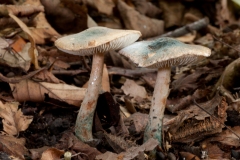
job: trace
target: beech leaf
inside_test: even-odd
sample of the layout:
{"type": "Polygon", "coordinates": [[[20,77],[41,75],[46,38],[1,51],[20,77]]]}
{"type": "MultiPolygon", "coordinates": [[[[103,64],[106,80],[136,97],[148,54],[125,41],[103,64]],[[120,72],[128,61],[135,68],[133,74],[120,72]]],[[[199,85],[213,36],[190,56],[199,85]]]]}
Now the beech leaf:
{"type": "Polygon", "coordinates": [[[31,122],[32,122],[33,118],[32,116],[24,116],[20,109],[18,109],[18,102],[8,102],[4,104],[0,101],[0,117],[4,118],[3,119],[3,130],[10,135],[19,135],[17,134],[21,131],[25,131],[28,127],[31,122]]]}

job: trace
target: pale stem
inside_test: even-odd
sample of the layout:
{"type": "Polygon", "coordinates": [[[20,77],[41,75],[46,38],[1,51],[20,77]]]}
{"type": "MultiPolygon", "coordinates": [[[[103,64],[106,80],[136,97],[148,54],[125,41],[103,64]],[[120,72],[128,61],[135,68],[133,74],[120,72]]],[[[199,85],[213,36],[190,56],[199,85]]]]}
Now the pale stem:
{"type": "Polygon", "coordinates": [[[156,82],[154,89],[152,100],[152,103],[149,115],[149,121],[145,130],[144,137],[144,141],[146,141],[151,138],[154,138],[158,140],[160,145],[161,145],[161,143],[162,135],[161,137],[162,131],[162,126],[165,108],[168,95],[169,91],[169,87],[171,72],[171,68],[160,68],[158,70],[156,82]]]}
{"type": "Polygon", "coordinates": [[[75,128],[75,133],[78,138],[84,142],[90,141],[93,140],[92,132],[93,118],[99,94],[99,92],[101,88],[102,75],[103,71],[104,58],[104,54],[102,53],[97,53],[93,55],[92,70],[90,76],[90,78],[88,83],[88,87],[79,112],[77,118],[75,128]]]}

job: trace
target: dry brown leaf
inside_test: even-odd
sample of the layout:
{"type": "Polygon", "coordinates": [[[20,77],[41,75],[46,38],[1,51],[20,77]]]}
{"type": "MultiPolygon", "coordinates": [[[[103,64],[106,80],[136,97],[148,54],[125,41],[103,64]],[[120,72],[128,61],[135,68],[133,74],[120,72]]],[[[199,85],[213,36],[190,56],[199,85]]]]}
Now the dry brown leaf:
{"type": "Polygon", "coordinates": [[[197,36],[197,32],[195,31],[191,32],[193,33],[189,33],[185,35],[180,37],[176,37],[176,39],[182,42],[187,43],[192,43],[196,37],[197,36]]]}
{"type": "Polygon", "coordinates": [[[193,154],[189,152],[179,152],[182,158],[186,159],[187,160],[200,160],[200,158],[193,154]]]}
{"type": "Polygon", "coordinates": [[[172,90],[177,91],[183,92],[185,89],[185,91],[189,90],[193,90],[197,88],[199,85],[198,86],[199,78],[200,77],[205,74],[209,72],[210,70],[210,69],[206,67],[201,67],[203,68],[198,69],[194,72],[193,73],[188,75],[184,73],[178,75],[177,79],[172,82],[172,90]]]}
{"type": "Polygon", "coordinates": [[[182,23],[182,19],[184,11],[184,5],[179,1],[159,1],[159,5],[163,11],[164,14],[163,18],[164,16],[165,27],[168,28],[181,25],[182,23]]]}
{"type": "Polygon", "coordinates": [[[139,134],[144,131],[146,126],[148,122],[148,116],[149,118],[148,114],[144,114],[139,112],[137,112],[133,114],[129,117],[124,120],[124,122],[128,128],[129,132],[133,134],[139,134]]]}
{"type": "Polygon", "coordinates": [[[115,5],[113,1],[114,0],[83,0],[86,1],[87,5],[91,6],[92,7],[97,9],[99,11],[97,12],[103,13],[107,15],[112,16],[113,14],[113,9],[115,6],[115,5]]]}
{"type": "Polygon", "coordinates": [[[108,71],[105,63],[103,68],[102,83],[102,87],[103,91],[108,92],[110,92],[110,87],[109,78],[108,71]]]}
{"type": "Polygon", "coordinates": [[[50,1],[48,0],[41,0],[41,2],[44,6],[46,12],[45,12],[51,19],[50,23],[54,28],[55,29],[61,33],[77,33],[87,29],[87,23],[88,15],[87,17],[88,10],[86,6],[86,5],[79,1],[59,0],[50,1]]]}
{"type": "Polygon", "coordinates": [[[35,75],[34,76],[34,80],[47,82],[52,83],[58,84],[59,83],[64,83],[64,82],[60,80],[52,74],[53,73],[48,70],[44,70],[40,72],[35,75]]]}
{"type": "Polygon", "coordinates": [[[2,16],[8,17],[8,15],[10,12],[14,14],[14,15],[27,16],[31,16],[29,15],[33,14],[37,12],[41,12],[44,11],[44,7],[43,6],[39,6],[27,5],[29,6],[23,5],[0,5],[0,12],[1,16],[2,16]]]}
{"type": "Polygon", "coordinates": [[[43,82],[35,82],[31,80],[24,80],[16,84],[10,84],[10,86],[12,90],[14,98],[18,101],[21,102],[27,101],[40,102],[44,101],[45,97],[45,93],[46,94],[51,98],[57,99],[57,100],[66,102],[66,103],[77,106],[79,107],[85,95],[86,89],[66,84],[58,84],[43,82]]]}
{"type": "Polygon", "coordinates": [[[65,153],[63,152],[65,151],[54,148],[50,148],[46,150],[42,153],[42,155],[41,160],[55,160],[60,159],[60,157],[65,153]]]}
{"type": "Polygon", "coordinates": [[[226,111],[228,107],[225,98],[222,97],[218,95],[215,96],[215,97],[208,101],[204,103],[199,104],[200,106],[208,112],[207,113],[201,109],[195,105],[191,105],[189,108],[178,112],[178,116],[177,116],[173,119],[174,123],[169,123],[169,126],[165,126],[170,129],[168,130],[171,135],[171,140],[174,142],[178,142],[185,143],[197,141],[207,135],[210,135],[221,132],[223,127],[225,127],[221,124],[224,123],[226,119],[227,116],[226,111]],[[212,114],[215,117],[210,116],[208,113],[212,114]]]}
{"type": "Polygon", "coordinates": [[[31,47],[29,48],[28,53],[31,58],[31,60],[35,67],[35,69],[39,69],[40,68],[38,64],[37,55],[38,57],[38,52],[36,48],[35,41],[33,38],[32,34],[28,27],[17,17],[11,13],[9,13],[9,16],[15,20],[21,28],[28,36],[29,39],[31,43],[31,47]]]}
{"type": "Polygon", "coordinates": [[[121,88],[125,94],[126,95],[130,95],[130,96],[135,98],[139,97],[143,98],[147,98],[147,93],[144,87],[141,86],[137,84],[133,80],[127,79],[124,84],[121,88]]]}
{"type": "Polygon", "coordinates": [[[152,18],[157,17],[155,18],[159,17],[162,11],[157,7],[150,2],[146,0],[134,0],[132,1],[136,8],[136,10],[142,14],[152,18]]]}
{"type": "Polygon", "coordinates": [[[25,155],[29,155],[28,152],[27,148],[25,148],[25,139],[22,138],[18,139],[20,138],[11,137],[13,136],[0,135],[0,141],[1,151],[8,153],[10,155],[20,158],[21,160],[25,159],[24,156],[25,155]]]}
{"type": "MultiPolygon", "coordinates": [[[[0,63],[11,67],[17,67],[21,68],[25,71],[29,71],[28,70],[30,67],[30,62],[31,60],[28,54],[28,50],[30,46],[28,44],[24,44],[24,47],[20,49],[15,47],[14,48],[10,48],[13,46],[9,46],[8,42],[6,41],[2,38],[0,38],[0,63]]],[[[11,45],[16,45],[15,42],[11,45]]]]}
{"type": "Polygon", "coordinates": [[[140,146],[138,147],[132,147],[126,150],[128,151],[124,152],[123,152],[119,154],[111,153],[112,152],[107,152],[103,154],[96,156],[96,160],[111,160],[109,159],[114,160],[131,160],[138,156],[139,155],[143,152],[146,151],[150,151],[154,149],[159,143],[156,139],[150,138],[152,139],[150,139],[140,146]]]}
{"type": "Polygon", "coordinates": [[[43,146],[43,147],[35,149],[29,149],[29,150],[31,154],[31,158],[34,159],[40,159],[42,154],[45,150],[49,149],[51,147],[45,146],[43,146]]]}
{"type": "Polygon", "coordinates": [[[0,117],[4,118],[3,119],[3,130],[8,134],[14,136],[14,135],[18,135],[20,131],[25,131],[28,127],[31,122],[32,122],[33,118],[32,116],[24,116],[20,109],[18,109],[19,102],[6,102],[4,105],[0,100],[0,117]]]}
{"type": "Polygon", "coordinates": [[[60,141],[59,142],[61,143],[56,145],[56,148],[63,149],[67,149],[72,151],[76,153],[80,153],[77,157],[76,159],[80,159],[82,160],[82,156],[83,157],[85,158],[87,154],[87,159],[90,160],[95,160],[96,155],[102,154],[96,148],[92,147],[89,146],[89,145],[82,142],[74,135],[72,131],[65,131],[63,135],[60,141]]]}
{"type": "Polygon", "coordinates": [[[156,36],[162,34],[164,30],[164,22],[160,20],[146,17],[135,10],[131,7],[129,7],[126,3],[121,0],[118,0],[118,9],[123,20],[124,24],[127,29],[131,29],[138,30],[142,33],[142,37],[144,38],[156,36]]]}
{"type": "MultiPolygon", "coordinates": [[[[222,144],[220,145],[228,146],[233,147],[231,146],[238,147],[240,146],[240,144],[239,140],[237,136],[227,129],[228,130],[226,130],[219,134],[213,137],[210,138],[212,139],[207,140],[211,142],[217,142],[222,144]]],[[[240,135],[240,126],[236,126],[232,128],[231,129],[238,135],[240,135]]]]}
{"type": "Polygon", "coordinates": [[[213,160],[221,160],[219,159],[224,160],[229,160],[230,156],[230,152],[227,153],[220,149],[218,145],[216,144],[207,143],[206,145],[207,145],[205,149],[203,150],[208,151],[207,156],[208,154],[208,159],[213,160]]]}

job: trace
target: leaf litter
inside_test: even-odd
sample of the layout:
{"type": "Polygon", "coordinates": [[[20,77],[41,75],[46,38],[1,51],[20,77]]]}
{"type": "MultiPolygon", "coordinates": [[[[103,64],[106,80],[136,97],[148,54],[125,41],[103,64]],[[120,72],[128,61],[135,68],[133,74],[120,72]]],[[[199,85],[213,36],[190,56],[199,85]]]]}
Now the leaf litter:
{"type": "Polygon", "coordinates": [[[156,148],[158,156],[164,159],[168,157],[187,159],[228,159],[232,158],[239,159],[239,140],[236,135],[240,135],[239,130],[239,87],[239,31],[239,15],[236,11],[236,4],[231,1],[222,0],[212,1],[185,1],[181,2],[167,1],[102,0],[104,1],[80,0],[75,2],[62,0],[58,2],[26,0],[23,4],[0,5],[5,11],[0,18],[0,57],[0,79],[0,101],[1,130],[0,141],[2,146],[1,151],[17,159],[31,158],[36,159],[62,159],[66,151],[70,151],[73,159],[150,159],[149,152],[156,148]],[[148,116],[156,74],[156,70],[148,70],[137,68],[124,58],[111,52],[106,55],[101,93],[94,118],[93,130],[95,139],[94,143],[85,144],[76,138],[73,131],[77,113],[85,94],[85,89],[89,76],[89,68],[92,62],[90,57],[81,58],[76,56],[70,56],[57,50],[52,44],[57,38],[66,34],[79,32],[87,28],[90,19],[94,24],[112,28],[133,29],[140,30],[143,35],[142,39],[157,37],[164,33],[170,36],[180,27],[185,27],[193,22],[197,25],[202,20],[207,23],[204,28],[199,28],[186,35],[178,33],[182,37],[176,37],[181,41],[203,45],[212,49],[212,56],[196,64],[185,66],[172,67],[172,71],[169,97],[168,97],[164,121],[163,145],[159,147],[157,141],[152,139],[144,143],[143,134],[148,120],[148,116]],[[198,107],[193,101],[197,102],[204,110],[198,107]],[[227,129],[222,123],[232,128],[227,129]],[[51,64],[51,68],[45,69],[51,64]]]}

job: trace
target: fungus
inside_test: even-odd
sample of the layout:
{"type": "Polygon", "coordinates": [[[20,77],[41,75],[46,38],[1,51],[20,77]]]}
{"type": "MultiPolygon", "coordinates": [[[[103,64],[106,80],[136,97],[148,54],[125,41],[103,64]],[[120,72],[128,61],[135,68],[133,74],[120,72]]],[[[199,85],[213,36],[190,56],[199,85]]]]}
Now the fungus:
{"type": "Polygon", "coordinates": [[[96,107],[97,100],[99,95],[99,91],[101,90],[101,85],[103,68],[104,60],[104,53],[113,50],[118,50],[123,48],[136,41],[141,35],[140,31],[130,30],[121,30],[111,29],[104,27],[93,27],[88,29],[77,34],[70,35],[59,39],[55,41],[55,44],[58,49],[70,54],[78,55],[82,56],[87,55],[93,55],[92,68],[89,81],[87,90],[77,117],[75,128],[75,133],[77,137],[81,140],[85,142],[93,140],[92,131],[93,118],[96,107]]]}
{"type": "Polygon", "coordinates": [[[156,83],[154,89],[151,105],[149,116],[149,120],[144,134],[144,142],[151,138],[154,138],[158,140],[161,145],[162,123],[167,99],[169,92],[169,87],[171,75],[171,67],[173,66],[184,65],[196,62],[202,59],[202,58],[210,56],[211,52],[209,48],[198,45],[185,44],[173,38],[164,37],[153,41],[145,41],[137,42],[127,47],[120,50],[119,53],[131,60],[140,67],[154,68],[158,68],[156,83]]]}

